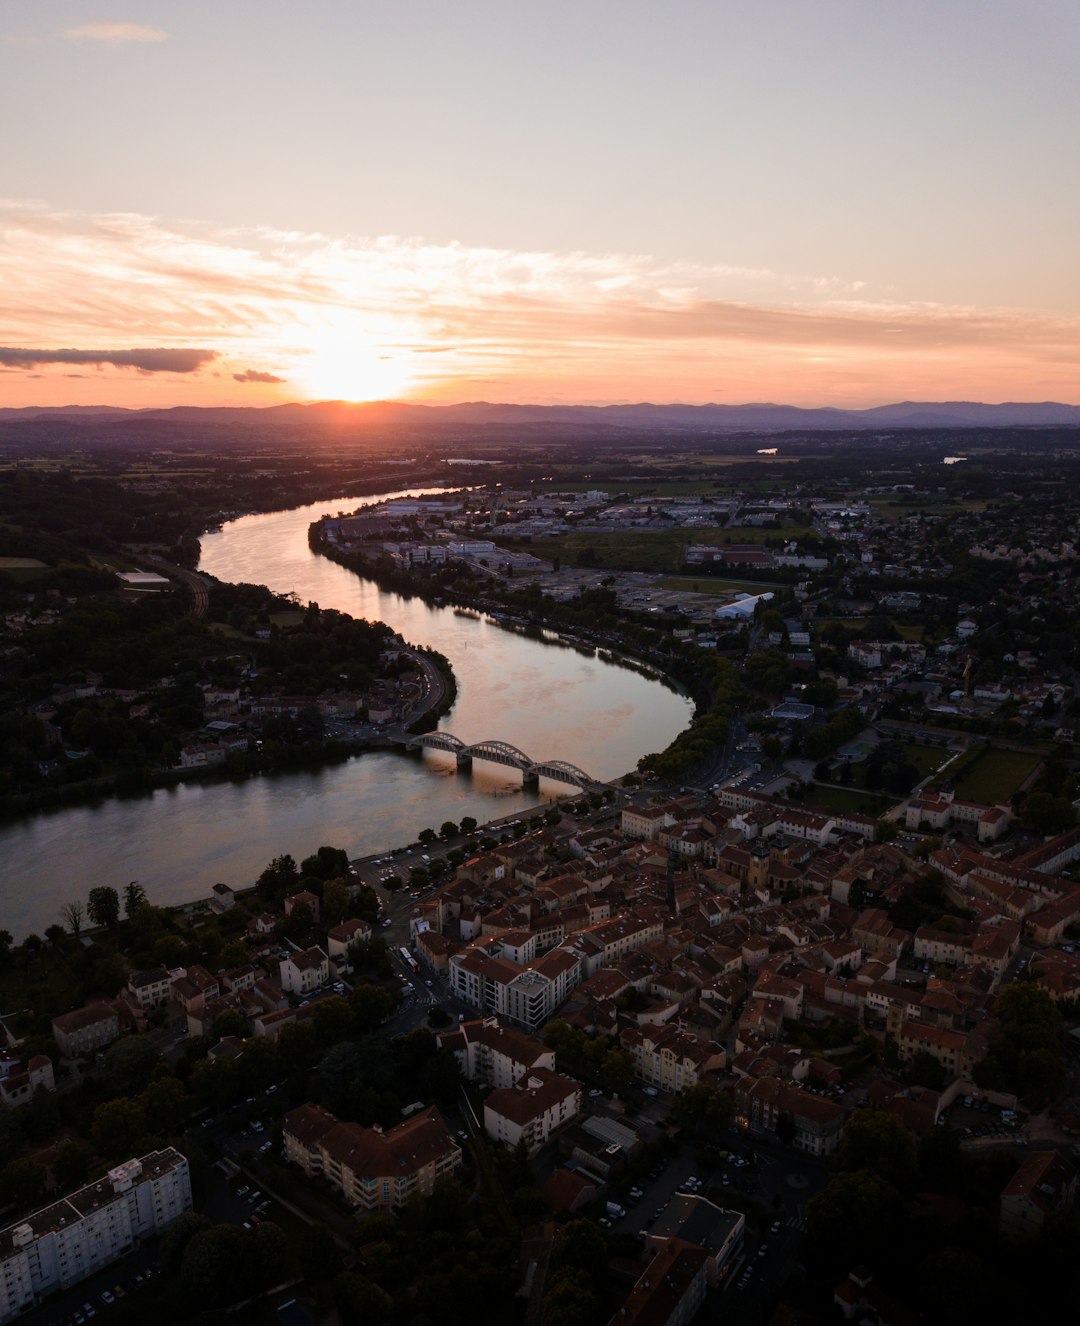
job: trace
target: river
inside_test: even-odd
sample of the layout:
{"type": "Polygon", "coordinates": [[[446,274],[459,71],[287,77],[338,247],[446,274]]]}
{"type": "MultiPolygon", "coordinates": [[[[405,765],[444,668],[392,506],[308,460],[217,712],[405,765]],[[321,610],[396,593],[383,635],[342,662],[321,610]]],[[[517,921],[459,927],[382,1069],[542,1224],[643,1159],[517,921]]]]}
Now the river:
{"type": "MultiPolygon", "coordinates": [[[[471,775],[458,775],[449,756],[372,752],[319,771],[264,776],[237,782],[193,783],[36,815],[0,830],[0,859],[5,863],[1,925],[19,939],[58,921],[58,908],[102,883],[118,888],[137,878],[155,904],[175,905],[207,896],[215,881],[245,888],[273,856],[287,851],[299,859],[324,843],[344,848],[353,856],[377,853],[416,838],[420,829],[468,814],[481,821],[522,810],[568,788],[542,782],[539,794],[524,792],[517,771],[477,760],[471,775]]],[[[533,758],[568,760],[598,779],[610,779],[634,767],[641,754],[664,748],[689,721],[693,709],[688,698],[635,672],[509,632],[481,619],[392,594],[308,549],[307,528],[318,516],[378,500],[372,496],[339,498],[288,511],[243,517],[204,537],[201,568],[222,580],[255,582],[361,617],[386,621],[410,643],[434,647],[450,659],[458,680],[458,699],[440,726],[469,742],[487,738],[507,741],[533,758]]]]}

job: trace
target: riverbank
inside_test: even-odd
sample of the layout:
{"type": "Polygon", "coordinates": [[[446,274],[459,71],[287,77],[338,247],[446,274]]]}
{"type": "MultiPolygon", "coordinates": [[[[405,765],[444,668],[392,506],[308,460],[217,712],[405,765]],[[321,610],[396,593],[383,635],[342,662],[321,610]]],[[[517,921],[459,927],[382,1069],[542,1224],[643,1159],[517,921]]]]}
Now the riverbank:
{"type": "Polygon", "coordinates": [[[308,539],[312,551],[391,592],[417,597],[427,603],[484,613],[501,629],[528,634],[542,643],[592,650],[603,662],[634,671],[692,697],[695,707],[689,726],[677,733],[665,749],[640,756],[637,769],[676,782],[692,778],[694,771],[710,767],[728,742],[733,714],[743,698],[736,668],[726,657],[687,647],[649,623],[644,624],[627,615],[624,630],[610,623],[601,629],[581,624],[577,610],[537,594],[525,616],[515,599],[478,598],[460,591],[444,576],[429,583],[354,550],[344,550],[326,538],[320,520],[309,526],[308,539]],[[545,639],[544,632],[553,633],[554,640],[545,639]]]}

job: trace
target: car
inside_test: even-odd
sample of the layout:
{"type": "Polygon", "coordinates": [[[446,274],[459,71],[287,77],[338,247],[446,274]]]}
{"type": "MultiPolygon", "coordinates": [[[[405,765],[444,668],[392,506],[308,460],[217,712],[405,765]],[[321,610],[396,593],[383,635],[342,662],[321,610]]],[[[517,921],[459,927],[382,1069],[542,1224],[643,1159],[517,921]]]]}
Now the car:
{"type": "Polygon", "coordinates": [[[655,1099],[659,1094],[656,1088],[647,1085],[642,1088],[644,1094],[655,1099]]]}
{"type": "Polygon", "coordinates": [[[96,1316],[96,1309],[88,1302],[83,1304],[82,1309],[85,1319],[90,1320],[96,1316]]]}
{"type": "Polygon", "coordinates": [[[113,1286],[112,1292],[115,1298],[119,1300],[125,1297],[125,1290],[119,1283],[113,1286]]]}
{"type": "Polygon", "coordinates": [[[598,1098],[602,1096],[602,1090],[593,1088],[589,1090],[587,1094],[589,1098],[598,1098]]]}
{"type": "Polygon", "coordinates": [[[77,1326],[82,1326],[86,1319],[84,1317],[81,1312],[75,1311],[73,1319],[77,1326]]]}
{"type": "Polygon", "coordinates": [[[250,1190],[250,1185],[243,1185],[237,1189],[237,1196],[245,1196],[250,1190]]]}
{"type": "Polygon", "coordinates": [[[767,1243],[763,1243],[759,1248],[756,1254],[757,1258],[761,1259],[766,1256],[768,1249],[767,1243]]]}
{"type": "Polygon", "coordinates": [[[770,1232],[774,1235],[780,1232],[781,1226],[781,1222],[778,1220],[774,1220],[770,1227],[770,1232]]]}
{"type": "Polygon", "coordinates": [[[115,1296],[110,1290],[106,1290],[101,1293],[100,1297],[102,1302],[105,1306],[111,1306],[116,1300],[115,1296]]]}

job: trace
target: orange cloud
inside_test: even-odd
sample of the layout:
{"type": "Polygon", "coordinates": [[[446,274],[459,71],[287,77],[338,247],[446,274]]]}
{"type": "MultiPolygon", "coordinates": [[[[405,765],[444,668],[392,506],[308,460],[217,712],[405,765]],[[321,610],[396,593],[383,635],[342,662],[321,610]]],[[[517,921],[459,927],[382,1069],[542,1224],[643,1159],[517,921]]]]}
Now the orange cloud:
{"type": "Polygon", "coordinates": [[[191,225],[176,227],[136,214],[81,216],[12,203],[0,208],[0,325],[14,344],[108,346],[94,362],[119,366],[113,347],[139,342],[200,354],[217,351],[223,372],[216,384],[198,379],[206,400],[238,400],[241,385],[297,383],[317,395],[381,392],[422,398],[459,399],[479,380],[505,400],[786,400],[795,403],[871,404],[898,398],[1073,398],[1080,347],[1080,323],[1031,311],[892,303],[849,277],[655,261],[644,255],[522,252],[386,237],[365,239],[263,230],[217,232],[191,225]]]}

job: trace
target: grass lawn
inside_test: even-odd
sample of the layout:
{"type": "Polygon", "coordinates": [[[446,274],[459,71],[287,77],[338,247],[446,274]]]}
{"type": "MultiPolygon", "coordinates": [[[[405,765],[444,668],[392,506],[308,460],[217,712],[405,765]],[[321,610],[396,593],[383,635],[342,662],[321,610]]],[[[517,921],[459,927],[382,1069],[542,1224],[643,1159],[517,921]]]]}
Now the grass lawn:
{"type": "Polygon", "coordinates": [[[918,781],[937,771],[948,759],[952,758],[955,752],[944,748],[903,743],[904,758],[919,770],[918,781]]]}
{"type": "Polygon", "coordinates": [[[956,798],[990,804],[1007,801],[1023,782],[1041,762],[1039,755],[998,749],[987,749],[959,775],[955,788],[956,798]]]}
{"type": "Polygon", "coordinates": [[[25,557],[0,557],[0,570],[12,570],[45,569],[47,564],[35,558],[25,557]]]}
{"type": "Polygon", "coordinates": [[[875,815],[879,815],[896,804],[896,800],[857,788],[842,788],[813,783],[808,790],[804,804],[808,810],[817,807],[838,812],[847,811],[875,815]]]}

